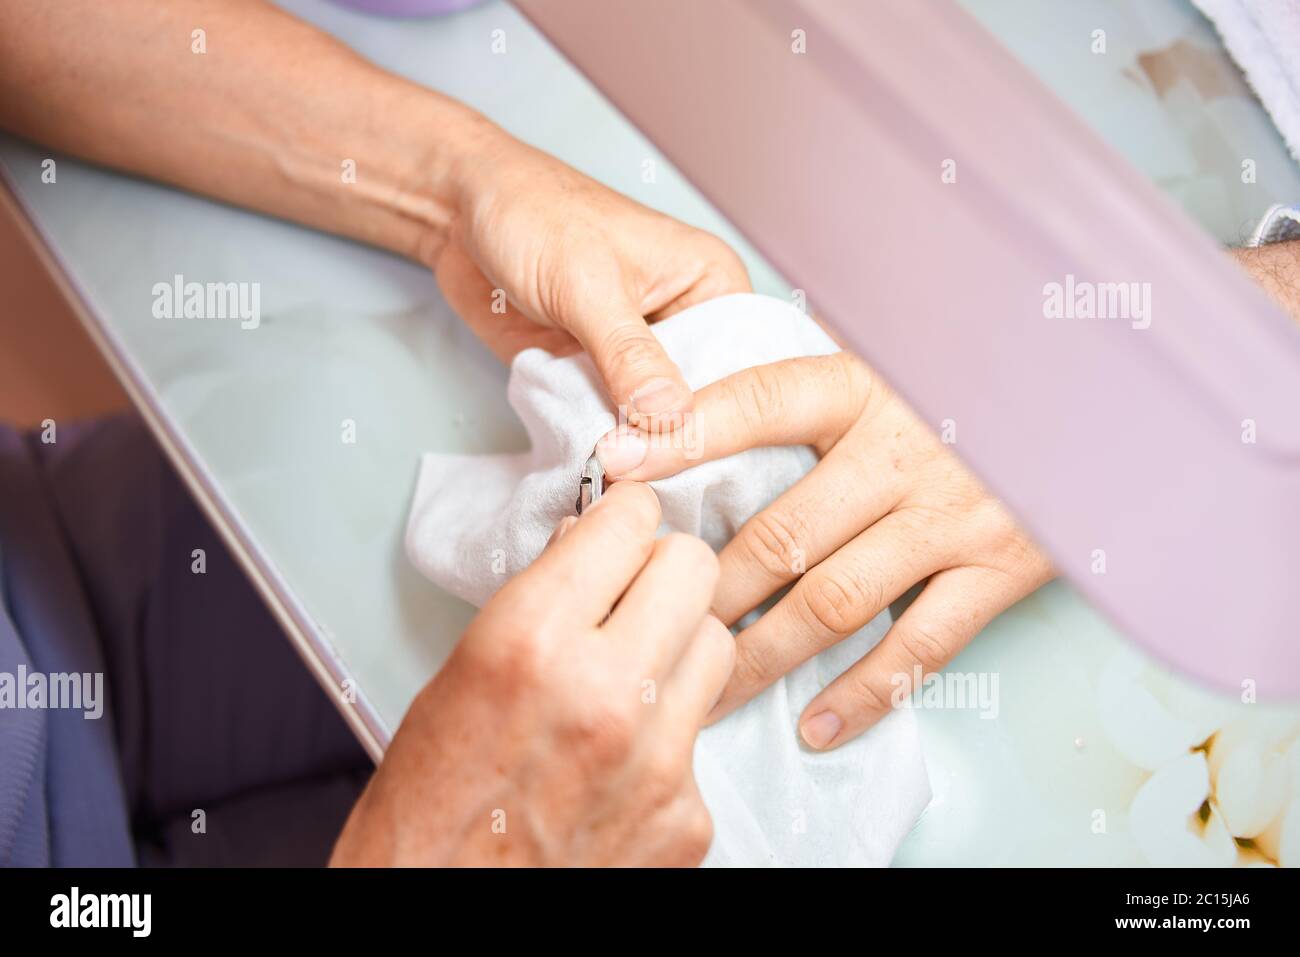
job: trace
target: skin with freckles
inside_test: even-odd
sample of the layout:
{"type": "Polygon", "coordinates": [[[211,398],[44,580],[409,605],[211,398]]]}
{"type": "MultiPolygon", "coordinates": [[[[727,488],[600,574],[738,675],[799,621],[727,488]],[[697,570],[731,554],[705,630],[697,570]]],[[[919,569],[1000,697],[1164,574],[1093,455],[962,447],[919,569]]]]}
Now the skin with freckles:
{"type": "Polygon", "coordinates": [[[771,609],[737,636],[737,666],[711,718],[720,718],[806,660],[857,631],[919,581],[926,586],[877,647],[808,703],[799,722],[800,735],[814,749],[832,748],[852,739],[889,712],[898,674],[911,681],[916,665],[926,674],[944,667],[993,617],[1053,577],[1051,565],[1010,516],[879,378],[850,353],[796,359],[746,370],[697,392],[694,414],[701,442],[688,449],[679,443],[648,441],[638,429],[622,427],[602,439],[598,452],[612,478],[651,480],[755,446],[808,444],[820,455],[817,467],[750,520],[720,552],[721,578],[713,609],[729,626],[787,585],[792,587],[771,609]]]}
{"type": "Polygon", "coordinates": [[[751,289],[745,269],[733,251],[718,239],[631,201],[541,153],[512,140],[487,150],[465,189],[466,199],[452,224],[448,240],[431,263],[444,294],[463,320],[506,362],[524,347],[541,346],[558,355],[586,348],[616,405],[625,408],[628,420],[654,430],[691,406],[693,395],[646,325],[713,297],[751,289]],[[503,288],[509,301],[505,315],[493,310],[493,288],[503,288]]]}
{"type": "Polygon", "coordinates": [[[698,730],[731,673],[735,644],[729,632],[708,610],[718,573],[716,556],[701,540],[680,534],[654,539],[661,515],[655,495],[645,484],[621,482],[580,517],[561,524],[541,558],[496,594],[476,618],[443,669],[418,696],[338,841],[331,863],[339,866],[412,865],[697,865],[712,842],[712,824],[692,774],[692,754],[698,730]],[[581,581],[570,573],[575,566],[590,570],[581,581]]]}
{"type": "MultiPolygon", "coordinates": [[[[755,445],[807,443],[822,456],[815,470],[747,524],[715,561],[702,543],[676,536],[653,543],[658,513],[648,489],[617,482],[590,514],[561,528],[559,541],[485,607],[444,669],[418,697],[336,848],[334,863],[696,863],[708,847],[709,824],[688,769],[693,740],[705,715],[723,715],[801,662],[851,633],[918,581],[926,586],[878,647],[807,705],[800,731],[815,748],[836,747],[887,712],[893,675],[942,668],[991,618],[1051,577],[1050,565],[1000,506],[871,371],[848,354],[785,362],[741,373],[692,395],[646,325],[714,296],[750,289],[743,265],[724,243],[614,192],[513,138],[463,105],[373,66],[345,46],[262,0],[58,0],[0,0],[0,127],[73,155],[394,251],[430,268],[453,307],[505,362],[527,346],[589,351],[615,406],[628,407],[631,424],[658,431],[691,408],[706,423],[688,461],[628,428],[601,446],[606,469],[615,478],[652,479],[755,445]],[[791,591],[734,642],[709,608],[729,624],[788,584],[791,591]],[[594,592],[574,592],[574,567],[594,568],[604,577],[594,592]],[[191,32],[202,23],[207,49],[196,53],[191,32]],[[655,681],[657,705],[643,704],[645,680],[655,681]]],[[[1237,254],[1242,265],[1295,316],[1300,316],[1300,245],[1289,243],[1237,254]]]]}
{"type": "MultiPolygon", "coordinates": [[[[812,748],[832,748],[852,739],[889,712],[897,689],[911,690],[918,666],[923,675],[942,669],[997,615],[1053,577],[1050,563],[1012,518],[877,375],[847,352],[828,357],[799,359],[748,370],[701,390],[695,398],[696,434],[704,442],[672,443],[623,426],[604,437],[597,449],[610,479],[651,480],[668,476],[692,465],[760,445],[809,444],[822,456],[816,468],[769,507],[752,518],[720,553],[721,579],[713,610],[729,626],[788,584],[794,587],[768,612],[738,636],[737,668],[712,716],[715,721],[812,656],[856,631],[918,582],[925,586],[878,646],[804,707],[798,731],[812,748]]],[[[1229,251],[1236,261],[1292,318],[1300,322],[1300,240],[1229,251]]]]}
{"type": "Polygon", "coordinates": [[[530,344],[560,352],[584,348],[592,357],[614,405],[626,407],[629,419],[651,428],[692,405],[692,393],[646,325],[711,297],[751,289],[743,264],[723,241],[624,197],[515,138],[462,104],[375,67],[342,44],[262,0],[113,0],[61,0],[57,3],[0,0],[0,127],[82,157],[393,250],[432,269],[451,307],[505,359],[530,344]],[[200,23],[206,51],[195,53],[192,33],[200,23]]]}
{"type": "MultiPolygon", "coordinates": [[[[512,137],[463,105],[373,66],[333,39],[262,0],[61,0],[57,3],[0,0],[0,127],[83,158],[382,247],[428,266],[454,308],[505,359],[527,345],[590,351],[615,404],[629,406],[629,418],[654,429],[658,413],[688,409],[694,399],[646,324],[706,298],[750,288],[741,262],[723,242],[615,193],[512,137]],[[204,29],[204,51],[195,50],[195,26],[204,29]]],[[[445,667],[414,702],[335,850],[337,864],[696,864],[708,848],[712,828],[689,769],[694,739],[729,675],[735,642],[709,611],[717,560],[704,543],[680,535],[654,541],[659,506],[647,487],[626,483],[568,529],[535,565],[511,583],[480,613],[445,667]]]]}

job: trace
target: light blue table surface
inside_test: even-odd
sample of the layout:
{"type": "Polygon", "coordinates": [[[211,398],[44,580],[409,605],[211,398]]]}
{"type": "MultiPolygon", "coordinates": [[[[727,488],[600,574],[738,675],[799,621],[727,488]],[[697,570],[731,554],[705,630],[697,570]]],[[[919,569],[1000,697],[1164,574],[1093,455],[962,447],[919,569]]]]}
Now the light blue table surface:
{"type": "MultiPolygon", "coordinates": [[[[385,253],[58,157],[57,184],[42,184],[39,169],[47,151],[6,137],[0,140],[0,167],[74,293],[89,326],[202,501],[320,678],[338,689],[362,740],[376,752],[417,692],[448,654],[473,610],[422,580],[405,560],[401,537],[421,451],[493,451],[522,448],[522,432],[503,399],[506,372],[461,326],[426,271],[385,253]],[[177,274],[204,281],[260,282],[263,324],[246,332],[233,323],[160,321],[151,315],[152,286],[177,274]],[[356,423],[356,443],[340,440],[343,420],[356,423]]],[[[952,665],[955,671],[996,676],[999,690],[996,718],[972,709],[918,711],[935,798],[899,855],[899,864],[1139,863],[1153,856],[1128,822],[1133,798],[1153,770],[1133,763],[1155,720],[1127,707],[1137,698],[1183,716],[1188,709],[1217,728],[1239,719],[1243,707],[1200,693],[1143,662],[1069,587],[1057,582],[1002,616],[952,665]]],[[[1300,199],[1300,177],[1264,113],[1246,93],[1203,99],[1191,82],[1157,92],[1140,58],[1184,42],[1226,65],[1211,29],[1183,3],[965,1],[967,6],[1074,108],[1219,239],[1238,242],[1272,201],[1300,199]],[[1091,54],[1088,37],[1098,26],[1107,30],[1108,53],[1091,54]],[[1257,160],[1257,183],[1241,183],[1241,157],[1257,160]]],[[[790,287],[670,164],[507,4],[496,1],[444,20],[407,22],[370,18],[317,0],[286,0],[282,5],[334,33],[374,61],[473,105],[517,135],[640,201],[721,235],[741,252],[758,291],[788,297],[790,287]],[[491,51],[494,30],[504,30],[506,54],[491,51]],[[658,164],[654,183],[641,177],[647,158],[658,164]]]]}

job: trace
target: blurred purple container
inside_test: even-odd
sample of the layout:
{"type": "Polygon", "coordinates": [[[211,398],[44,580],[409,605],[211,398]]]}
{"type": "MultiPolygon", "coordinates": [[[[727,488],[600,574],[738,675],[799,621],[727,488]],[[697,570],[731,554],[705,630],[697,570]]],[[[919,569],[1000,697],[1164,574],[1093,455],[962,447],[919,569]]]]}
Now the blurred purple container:
{"type": "Polygon", "coordinates": [[[365,12],[394,17],[425,17],[442,15],[460,11],[481,2],[481,0],[333,0],[339,4],[365,12]]]}

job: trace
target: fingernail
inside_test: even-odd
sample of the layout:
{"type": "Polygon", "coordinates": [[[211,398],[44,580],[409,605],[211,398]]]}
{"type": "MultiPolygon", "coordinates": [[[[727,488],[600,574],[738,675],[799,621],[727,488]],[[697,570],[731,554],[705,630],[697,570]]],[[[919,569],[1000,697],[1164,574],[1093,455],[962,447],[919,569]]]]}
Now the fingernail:
{"type": "Polygon", "coordinates": [[[607,433],[597,444],[595,452],[606,474],[613,478],[627,473],[640,466],[645,459],[648,451],[648,445],[644,437],[637,431],[620,428],[607,433]]]}
{"type": "Polygon", "coordinates": [[[806,743],[811,747],[817,750],[821,750],[827,747],[842,729],[844,724],[841,718],[832,711],[827,710],[817,713],[802,723],[800,727],[800,733],[806,743]]]}
{"type": "Polygon", "coordinates": [[[678,383],[666,378],[656,378],[650,380],[634,392],[631,397],[632,408],[638,413],[648,415],[671,411],[684,399],[683,389],[678,383]]]}

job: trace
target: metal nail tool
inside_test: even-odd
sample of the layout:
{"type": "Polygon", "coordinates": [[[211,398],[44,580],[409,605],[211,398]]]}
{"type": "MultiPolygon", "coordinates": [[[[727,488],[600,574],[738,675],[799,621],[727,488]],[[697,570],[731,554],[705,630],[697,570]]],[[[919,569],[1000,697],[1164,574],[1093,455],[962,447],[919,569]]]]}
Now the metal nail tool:
{"type": "Polygon", "coordinates": [[[584,466],[580,477],[578,497],[576,503],[576,512],[580,515],[598,500],[603,493],[604,479],[604,470],[597,456],[594,454],[589,457],[584,466]]]}

